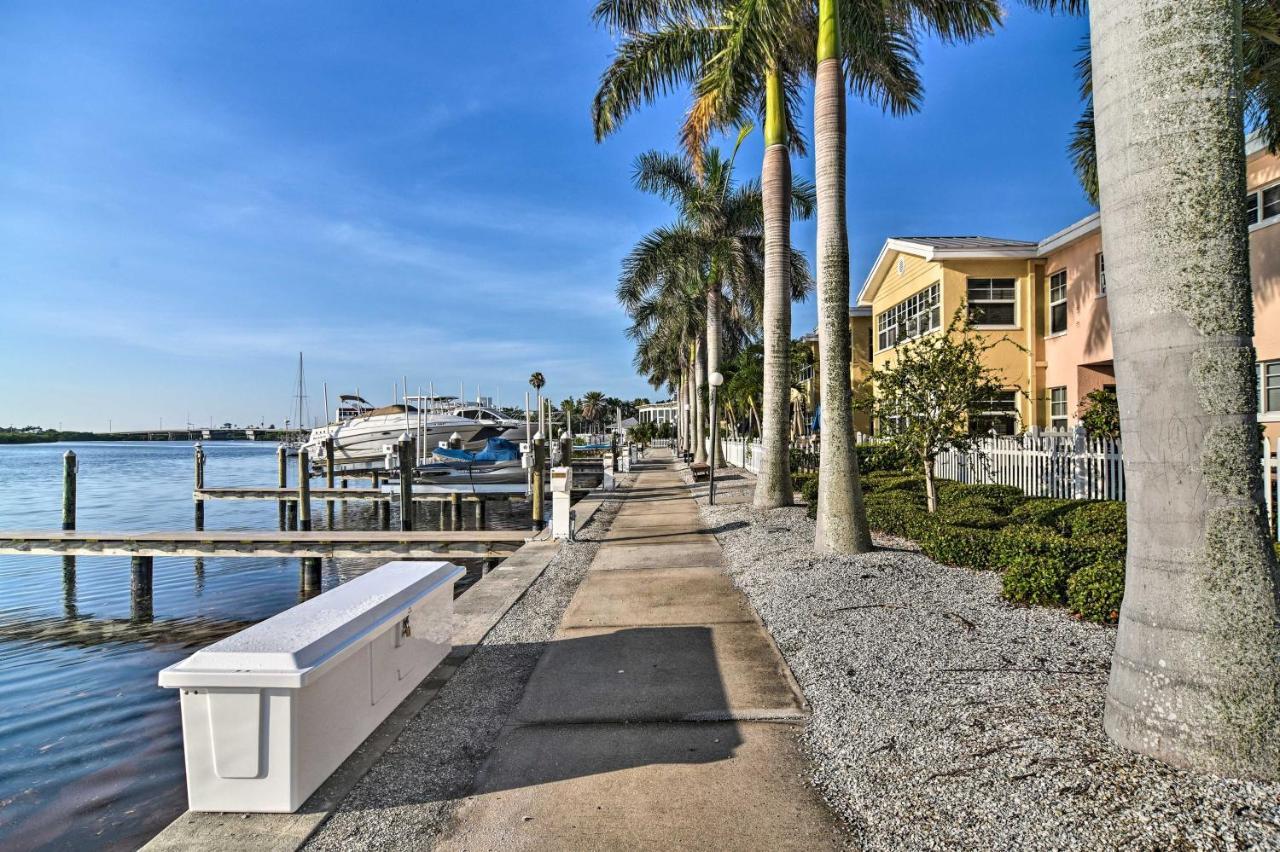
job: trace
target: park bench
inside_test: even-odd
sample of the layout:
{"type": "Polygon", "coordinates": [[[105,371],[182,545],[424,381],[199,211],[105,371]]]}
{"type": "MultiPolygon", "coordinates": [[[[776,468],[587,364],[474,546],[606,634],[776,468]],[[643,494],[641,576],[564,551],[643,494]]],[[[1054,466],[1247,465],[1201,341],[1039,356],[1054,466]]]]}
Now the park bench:
{"type": "Polygon", "coordinates": [[[689,469],[695,482],[704,480],[709,478],[710,470],[710,465],[705,463],[692,463],[689,469]]]}

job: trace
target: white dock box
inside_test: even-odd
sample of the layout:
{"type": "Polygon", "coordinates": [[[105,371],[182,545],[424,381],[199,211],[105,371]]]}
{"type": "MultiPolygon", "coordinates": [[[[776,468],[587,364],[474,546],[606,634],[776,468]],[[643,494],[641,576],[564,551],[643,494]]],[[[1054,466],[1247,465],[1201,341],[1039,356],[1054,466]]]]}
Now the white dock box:
{"type": "Polygon", "coordinates": [[[396,561],[384,565],[267,620],[213,644],[158,673],[160,686],[180,689],[189,806],[192,811],[293,812],[310,796],[451,650],[453,584],[466,570],[446,562],[396,561]]]}

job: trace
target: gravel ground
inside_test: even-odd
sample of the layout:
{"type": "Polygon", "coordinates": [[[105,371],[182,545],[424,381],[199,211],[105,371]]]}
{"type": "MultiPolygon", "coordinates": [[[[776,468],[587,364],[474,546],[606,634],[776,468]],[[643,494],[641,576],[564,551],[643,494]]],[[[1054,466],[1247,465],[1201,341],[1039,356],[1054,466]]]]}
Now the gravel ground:
{"type": "Polygon", "coordinates": [[[519,701],[531,673],[598,550],[596,540],[619,510],[619,501],[607,501],[578,535],[577,543],[563,547],[553,561],[423,710],[303,848],[310,850],[354,850],[427,848],[446,824],[457,800],[465,796],[509,715],[519,701]]]}
{"type": "Polygon", "coordinates": [[[754,605],[788,661],[813,710],[803,741],[813,763],[813,782],[850,827],[853,843],[867,849],[1280,849],[1280,783],[1259,784],[1192,775],[1116,748],[1102,732],[1101,717],[1115,629],[1075,621],[1060,610],[1011,607],[1000,600],[997,575],[937,565],[900,540],[878,539],[879,551],[862,557],[815,557],[810,550],[815,527],[800,507],[761,513],[746,505],[704,506],[704,521],[727,531],[720,535],[729,572],[754,605]]]}

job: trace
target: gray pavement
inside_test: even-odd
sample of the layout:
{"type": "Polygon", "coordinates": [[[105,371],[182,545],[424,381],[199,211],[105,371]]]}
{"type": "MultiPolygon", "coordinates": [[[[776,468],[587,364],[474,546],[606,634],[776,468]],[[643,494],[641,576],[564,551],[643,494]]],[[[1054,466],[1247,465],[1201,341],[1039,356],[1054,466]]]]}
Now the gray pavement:
{"type": "Polygon", "coordinates": [[[720,547],[670,460],[658,457],[642,465],[555,635],[540,658],[523,695],[477,777],[474,793],[460,803],[436,844],[441,849],[822,849],[842,846],[839,824],[804,780],[806,768],[796,737],[806,709],[782,658],[739,591],[722,572],[720,547]]]}

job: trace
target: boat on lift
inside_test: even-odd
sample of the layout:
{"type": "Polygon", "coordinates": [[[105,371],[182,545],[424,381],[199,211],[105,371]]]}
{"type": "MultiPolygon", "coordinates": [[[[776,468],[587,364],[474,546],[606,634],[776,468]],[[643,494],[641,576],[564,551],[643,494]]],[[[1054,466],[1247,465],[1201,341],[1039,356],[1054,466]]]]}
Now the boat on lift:
{"type": "Polygon", "coordinates": [[[356,394],[342,394],[339,399],[334,421],[312,431],[304,446],[312,460],[324,460],[328,438],[333,439],[335,465],[350,466],[383,467],[386,447],[407,436],[417,441],[419,459],[426,459],[440,443],[449,441],[456,435],[466,449],[482,449],[489,438],[498,436],[503,430],[475,420],[428,411],[407,401],[378,407],[356,394]]]}

